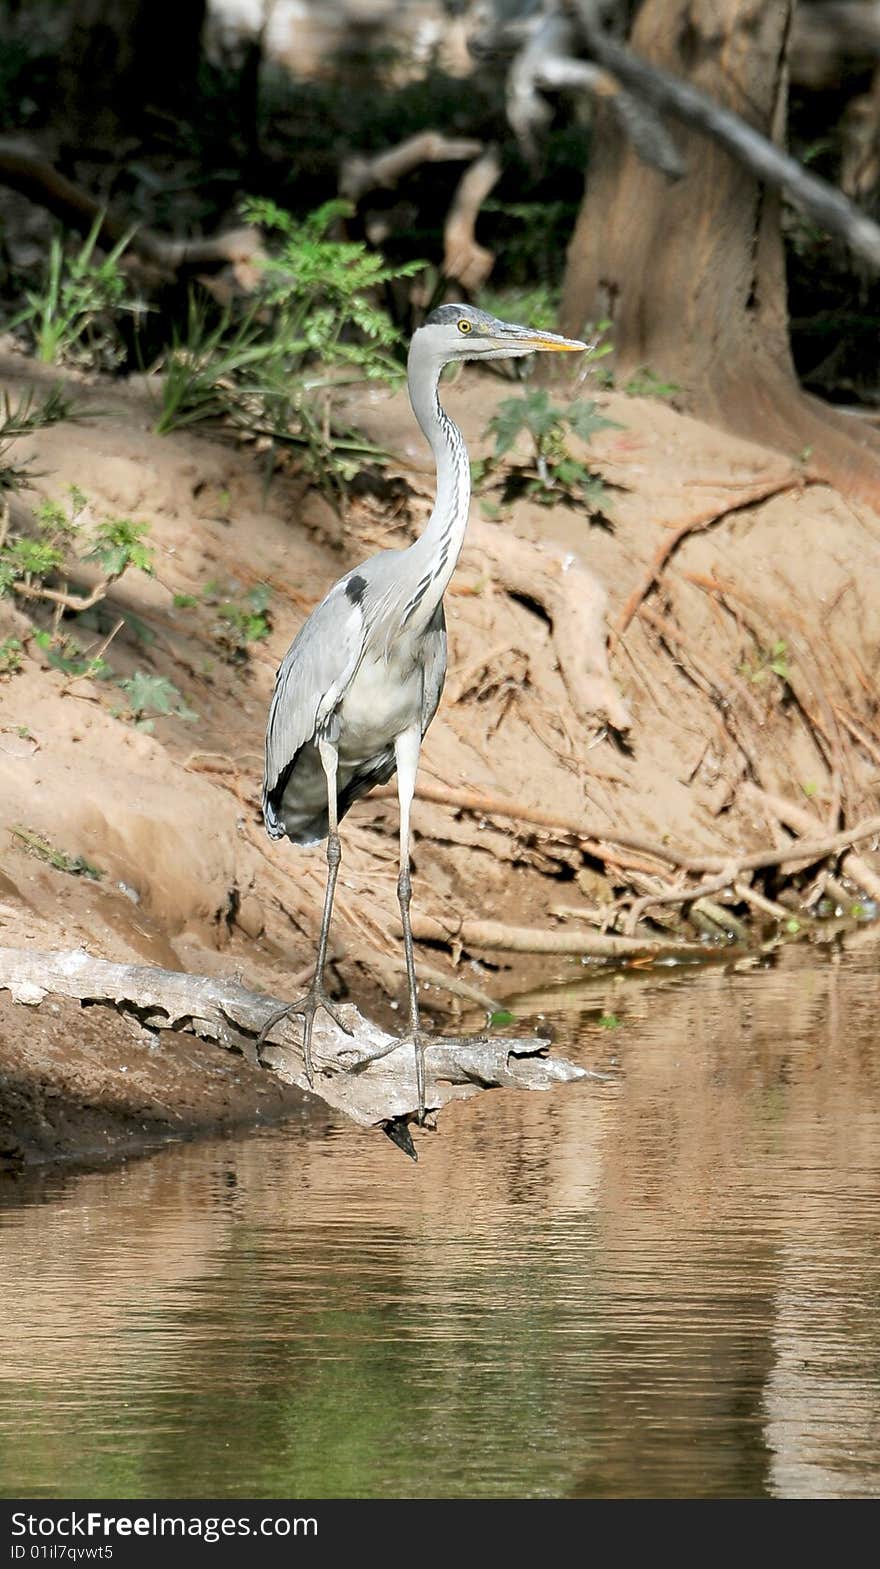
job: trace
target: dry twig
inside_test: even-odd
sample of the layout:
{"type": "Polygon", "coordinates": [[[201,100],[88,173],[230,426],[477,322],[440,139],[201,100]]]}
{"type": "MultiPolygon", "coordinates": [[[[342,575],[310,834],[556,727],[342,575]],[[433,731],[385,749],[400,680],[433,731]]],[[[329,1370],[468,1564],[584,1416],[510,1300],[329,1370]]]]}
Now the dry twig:
{"type": "Polygon", "coordinates": [[[643,601],[651,591],[665,566],[683,539],[690,534],[708,528],[732,514],[786,491],[800,487],[804,484],[803,476],[790,470],[784,475],[771,480],[766,479],[753,486],[743,487],[739,495],[721,506],[717,504],[680,524],[672,527],[658,548],[643,578],[627,599],[611,636],[611,647],[624,634],[643,601]]]}

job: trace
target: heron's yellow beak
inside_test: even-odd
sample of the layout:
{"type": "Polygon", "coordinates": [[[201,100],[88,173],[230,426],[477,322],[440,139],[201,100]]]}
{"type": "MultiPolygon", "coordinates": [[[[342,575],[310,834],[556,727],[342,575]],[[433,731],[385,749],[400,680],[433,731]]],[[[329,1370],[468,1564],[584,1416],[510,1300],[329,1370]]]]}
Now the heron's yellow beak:
{"type": "Polygon", "coordinates": [[[566,352],[587,350],[587,344],[578,340],[574,340],[549,332],[531,332],[523,344],[536,351],[566,352]]]}

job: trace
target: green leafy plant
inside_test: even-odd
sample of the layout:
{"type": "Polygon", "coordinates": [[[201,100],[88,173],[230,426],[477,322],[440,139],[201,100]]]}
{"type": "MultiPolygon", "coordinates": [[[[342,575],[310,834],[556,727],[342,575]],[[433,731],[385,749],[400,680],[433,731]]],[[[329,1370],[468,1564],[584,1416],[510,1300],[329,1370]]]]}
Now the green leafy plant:
{"type": "Polygon", "coordinates": [[[352,210],[345,201],[328,202],[302,223],[267,199],[253,199],[244,206],[245,219],[261,226],[272,244],[256,294],[242,311],[229,308],[218,315],[207,300],[191,299],[186,335],[176,338],[164,361],[161,409],[156,427],[161,434],[202,420],[219,418],[266,442],[273,451],[285,446],[295,449],[302,464],[332,488],[341,488],[365,462],[385,455],[350,429],[340,426],[333,412],[333,394],[342,384],[361,379],[393,382],[402,376],[398,332],[376,298],[390,281],[419,271],[421,262],[392,268],[363,242],[331,238],[328,231],[352,210]]]}
{"type": "Polygon", "coordinates": [[[29,330],[37,358],[46,363],[70,362],[111,365],[118,359],[118,340],[113,318],[120,310],[136,308],[125,299],[127,284],[118,262],[131,237],[125,234],[104,256],[97,255],[97,243],[104,216],[99,213],[78,252],[67,252],[61,234],[52,237],[41,288],[26,291],[27,304],[9,323],[10,330],[23,326],[29,330]]]}
{"type": "Polygon", "coordinates": [[[739,668],[739,673],[755,684],[760,684],[766,681],[770,674],[775,674],[782,682],[789,682],[791,674],[787,644],[785,640],[778,639],[768,648],[758,650],[755,658],[750,661],[744,661],[739,668]]]}
{"type": "Polygon", "coordinates": [[[28,606],[36,623],[32,638],[50,666],[72,679],[111,679],[112,671],[104,656],[108,645],[124,623],[136,632],[143,627],[132,614],[106,628],[85,647],[61,619],[65,611],[74,614],[76,627],[101,628],[100,607],[111,587],[130,567],[149,574],[153,572],[153,553],[146,541],[148,524],[121,518],[103,519],[88,533],[81,522],[89,500],[77,486],[70,486],[65,503],[54,500],[43,500],[33,518],[33,534],[9,534],[7,514],[0,513],[0,598],[9,593],[28,606]],[[102,574],[87,592],[75,592],[69,585],[82,563],[96,561],[102,574]],[[52,613],[50,626],[38,624],[48,611],[52,613]]]}
{"type": "Polygon", "coordinates": [[[19,672],[22,666],[22,645],[20,639],[9,636],[0,641],[0,679],[6,679],[19,672]]]}
{"type": "Polygon", "coordinates": [[[118,684],[126,696],[128,707],[127,717],[133,721],[136,727],[149,732],[154,728],[154,715],[161,717],[171,716],[189,721],[196,720],[199,716],[187,706],[179,690],[165,677],[136,670],[132,676],[121,680],[118,684]]]}
{"type": "Polygon", "coordinates": [[[100,680],[108,679],[113,675],[110,667],[101,654],[93,654],[87,649],[83,649],[75,638],[57,630],[53,632],[42,629],[35,632],[34,641],[43,652],[50,667],[76,679],[86,678],[100,680]]]}
{"type": "Polygon", "coordinates": [[[81,519],[89,500],[77,486],[70,486],[67,505],[46,499],[35,512],[35,534],[10,535],[7,527],[0,526],[0,597],[11,591],[24,600],[48,602],[63,609],[84,612],[105,597],[111,585],[131,567],[149,574],[153,572],[153,553],[145,541],[150,526],[122,518],[101,520],[88,538],[84,535],[81,519]],[[96,561],[103,575],[85,596],[69,592],[68,583],[80,562],[96,561]]]}
{"type": "Polygon", "coordinates": [[[65,420],[84,417],[72,401],[58,388],[52,389],[39,400],[31,387],[23,392],[17,403],[13,403],[8,394],[3,393],[0,420],[0,505],[5,492],[18,492],[30,486],[35,476],[29,464],[15,465],[9,461],[9,454],[14,440],[65,420]]]}
{"type": "Polygon", "coordinates": [[[210,621],[205,625],[204,617],[199,616],[203,633],[207,632],[214,643],[220,656],[226,663],[240,665],[246,664],[254,645],[265,640],[273,627],[270,609],[271,591],[266,584],[259,583],[246,590],[234,581],[209,581],[203,587],[200,595],[180,593],[174,595],[174,608],[181,611],[200,611],[205,607],[210,611],[210,621]]]}
{"type": "Polygon", "coordinates": [[[620,427],[598,413],[594,401],[578,400],[564,406],[552,403],[547,390],[538,388],[502,402],[486,428],[495,438],[494,452],[484,464],[473,464],[475,482],[483,486],[491,479],[500,460],[509,452],[524,431],[530,439],[533,454],[528,462],[514,467],[504,484],[504,501],[524,494],[544,504],[553,505],[562,500],[599,511],[604,493],[602,481],[571,451],[568,443],[573,434],[586,443],[599,429],[620,427]]]}
{"type": "Polygon", "coordinates": [[[211,584],[205,592],[205,602],[216,606],[215,617],[212,633],[224,659],[231,663],[244,663],[249,656],[250,646],[267,638],[271,629],[271,618],[268,608],[271,595],[267,585],[259,584],[239,596],[219,597],[211,584]]]}
{"type": "Polygon", "coordinates": [[[189,301],[186,332],[174,331],[171,348],[164,357],[160,412],[154,428],[158,434],[165,435],[176,429],[214,419],[234,418],[233,394],[258,367],[279,351],[268,337],[257,306],[252,304],[236,319],[229,306],[214,316],[209,299],[191,293],[189,301]]]}
{"type": "Polygon", "coordinates": [[[680,390],[677,384],[665,381],[648,366],[642,366],[624,384],[623,391],[631,396],[665,399],[671,398],[680,390]]]}
{"type": "Polygon", "coordinates": [[[29,853],[56,869],[72,875],[84,875],[94,880],[99,880],[106,874],[83,856],[74,856],[56,847],[43,835],[16,825],[11,831],[14,838],[26,847],[29,853]]]}
{"type": "Polygon", "coordinates": [[[85,559],[97,561],[100,566],[108,585],[120,577],[130,566],[151,576],[154,572],[154,558],[152,549],[144,542],[149,532],[149,525],[122,518],[112,518],[98,524],[85,559]]]}

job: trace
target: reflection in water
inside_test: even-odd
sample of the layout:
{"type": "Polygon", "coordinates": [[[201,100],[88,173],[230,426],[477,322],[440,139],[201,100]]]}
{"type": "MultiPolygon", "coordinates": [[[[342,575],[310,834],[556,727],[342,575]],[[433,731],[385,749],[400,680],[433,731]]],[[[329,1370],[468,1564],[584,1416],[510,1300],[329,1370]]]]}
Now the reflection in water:
{"type": "Polygon", "coordinates": [[[9,1496],[764,1496],[880,1496],[880,1061],[875,1048],[880,992],[877,951],[861,932],[848,953],[789,949],[772,969],[706,970],[669,979],[597,975],[555,1015],[559,1046],[592,1066],[620,1065],[614,1083],[576,1085],[547,1095],[494,1094],[447,1110],[415,1168],[386,1141],[345,1127],[310,1132],[299,1124],[208,1144],[167,1148],[152,1158],[99,1174],[29,1176],[1,1190],[10,1202],[0,1218],[0,1493],[9,1496]],[[621,1020],[616,1031],[595,1028],[602,1010],[621,1020]]]}

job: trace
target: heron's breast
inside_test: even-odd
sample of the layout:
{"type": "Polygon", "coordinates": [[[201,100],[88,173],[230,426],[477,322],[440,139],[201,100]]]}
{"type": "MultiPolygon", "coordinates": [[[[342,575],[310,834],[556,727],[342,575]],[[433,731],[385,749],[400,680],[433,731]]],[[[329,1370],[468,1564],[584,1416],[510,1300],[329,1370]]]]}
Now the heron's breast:
{"type": "Polygon", "coordinates": [[[339,740],[340,760],[359,761],[373,756],[420,719],[422,699],[422,673],[420,668],[411,664],[404,668],[383,658],[375,659],[368,654],[363,659],[337,710],[340,727],[339,740]]]}

